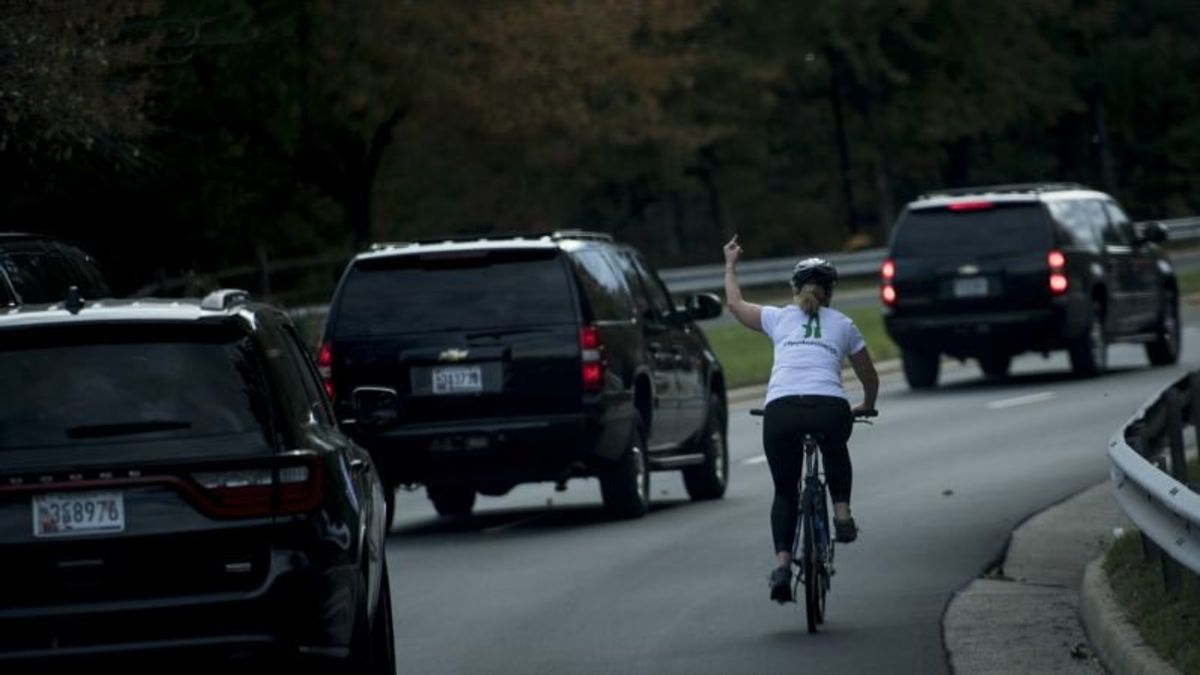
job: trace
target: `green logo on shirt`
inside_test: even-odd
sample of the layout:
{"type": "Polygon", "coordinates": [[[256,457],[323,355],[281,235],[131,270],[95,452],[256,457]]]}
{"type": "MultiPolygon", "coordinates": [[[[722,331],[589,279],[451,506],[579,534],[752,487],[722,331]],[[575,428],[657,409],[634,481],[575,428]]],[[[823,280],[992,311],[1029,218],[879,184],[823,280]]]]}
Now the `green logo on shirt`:
{"type": "Polygon", "coordinates": [[[810,316],[805,326],[805,338],[808,339],[814,338],[820,340],[822,336],[819,315],[810,316]]]}

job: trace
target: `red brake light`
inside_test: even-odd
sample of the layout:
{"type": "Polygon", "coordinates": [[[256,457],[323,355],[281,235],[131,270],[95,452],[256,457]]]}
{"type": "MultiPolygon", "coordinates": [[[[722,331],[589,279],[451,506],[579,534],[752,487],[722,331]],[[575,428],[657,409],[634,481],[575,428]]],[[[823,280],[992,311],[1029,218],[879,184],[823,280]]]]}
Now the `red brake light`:
{"type": "Polygon", "coordinates": [[[332,376],[332,371],[333,357],[331,345],[327,343],[322,343],[318,348],[316,363],[319,375],[322,379],[324,389],[328,397],[333,400],[335,392],[332,376]]]}
{"type": "Polygon", "coordinates": [[[581,359],[581,375],[582,387],[585,392],[594,393],[602,390],[604,381],[604,370],[603,351],[601,343],[599,330],[594,326],[584,326],[580,333],[581,359]]]}
{"type": "Polygon", "coordinates": [[[585,350],[595,350],[600,348],[600,341],[599,330],[593,326],[586,326],[581,329],[580,338],[581,348],[585,350]]]}
{"type": "Polygon", "coordinates": [[[957,202],[949,204],[947,207],[950,211],[961,212],[985,210],[994,208],[994,203],[986,201],[969,201],[965,202],[957,202]]]}
{"type": "Polygon", "coordinates": [[[882,264],[881,271],[882,279],[886,282],[891,282],[895,277],[896,271],[895,262],[891,259],[885,259],[882,264]]]}
{"type": "Polygon", "coordinates": [[[1048,254],[1047,260],[1049,265],[1052,270],[1062,270],[1065,266],[1066,262],[1064,254],[1058,250],[1051,250],[1048,254]]]}
{"type": "Polygon", "coordinates": [[[1070,285],[1068,279],[1064,274],[1058,273],[1051,273],[1049,282],[1051,291],[1056,295],[1065,293],[1070,285]]]}
{"type": "Polygon", "coordinates": [[[582,378],[583,388],[587,391],[591,392],[598,391],[602,388],[603,380],[603,365],[600,363],[584,363],[582,367],[582,378]]]}
{"type": "Polygon", "coordinates": [[[314,463],[273,467],[234,468],[214,471],[196,472],[191,475],[192,481],[199,486],[201,506],[213,516],[226,518],[259,517],[308,511],[319,505],[322,498],[322,485],[320,464],[314,463]]]}
{"type": "Polygon", "coordinates": [[[881,299],[885,306],[891,307],[895,305],[897,300],[897,294],[893,285],[884,285],[881,290],[881,299]]]}

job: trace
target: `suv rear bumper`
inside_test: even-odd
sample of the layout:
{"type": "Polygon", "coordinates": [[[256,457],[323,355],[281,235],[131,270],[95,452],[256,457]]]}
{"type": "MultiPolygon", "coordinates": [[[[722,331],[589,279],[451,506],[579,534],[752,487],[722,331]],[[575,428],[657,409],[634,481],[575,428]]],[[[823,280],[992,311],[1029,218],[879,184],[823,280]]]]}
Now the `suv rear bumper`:
{"type": "Polygon", "coordinates": [[[78,604],[0,608],[0,671],[85,672],[119,667],[121,672],[142,672],[141,666],[162,661],[173,665],[158,672],[178,671],[182,662],[238,663],[280,658],[315,665],[328,665],[347,658],[355,607],[362,592],[358,567],[350,563],[322,569],[308,566],[306,554],[296,551],[278,551],[273,555],[271,571],[261,586],[253,591],[78,604]]]}
{"type": "Polygon", "coordinates": [[[1016,354],[1028,351],[1051,351],[1065,348],[1087,329],[1089,317],[1085,312],[1073,309],[1070,305],[1062,304],[1047,309],[1021,310],[998,312],[925,316],[907,316],[885,315],[884,320],[887,333],[902,349],[917,351],[934,351],[956,357],[974,357],[1001,353],[1016,354]]]}
{"type": "Polygon", "coordinates": [[[630,405],[628,414],[579,413],[552,416],[486,419],[403,426],[375,434],[355,434],[355,440],[370,451],[377,466],[387,483],[427,483],[483,486],[491,484],[511,486],[520,483],[554,481],[592,473],[597,462],[618,457],[623,450],[631,432],[634,419],[630,405]]]}

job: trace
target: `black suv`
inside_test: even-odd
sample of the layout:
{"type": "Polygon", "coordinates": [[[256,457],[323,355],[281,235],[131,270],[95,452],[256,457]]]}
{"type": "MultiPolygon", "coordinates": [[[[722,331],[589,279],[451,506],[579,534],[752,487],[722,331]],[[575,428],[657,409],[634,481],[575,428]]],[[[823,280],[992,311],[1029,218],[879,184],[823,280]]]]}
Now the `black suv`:
{"type": "Polygon", "coordinates": [[[356,672],[392,673],[391,607],[385,558],[384,491],[367,453],[339,432],[309,353],[284,314],[268,306],[246,302],[242,292],[218,292],[200,302],[152,300],[25,305],[0,315],[0,559],[0,671],[89,672],[101,662],[128,672],[188,672],[195,656],[243,662],[256,655],[299,659],[356,672]],[[174,666],[130,665],[149,658],[175,660],[174,666]]]}
{"type": "Polygon", "coordinates": [[[1112,196],[1071,183],[1013,185],[946,190],[928,194],[909,204],[896,222],[882,273],[882,294],[887,332],[902,349],[904,372],[912,389],[935,387],[941,355],[978,359],[983,373],[997,378],[1006,375],[1014,355],[1028,351],[1068,350],[1073,371],[1085,377],[1105,370],[1108,342],[1143,342],[1151,364],[1174,364],[1179,357],[1180,335],[1177,283],[1172,265],[1156,245],[1166,239],[1166,229],[1159,223],[1133,224],[1112,196]]]}
{"type": "Polygon", "coordinates": [[[38,235],[11,233],[0,233],[0,307],[29,303],[33,304],[58,302],[66,298],[68,289],[72,286],[77,287],[84,298],[92,299],[110,297],[110,291],[93,258],[73,244],[38,235]]]}
{"type": "Polygon", "coordinates": [[[600,234],[562,232],[546,235],[379,245],[352,260],[337,288],[317,355],[342,426],[372,452],[390,490],[401,484],[423,484],[437,511],[445,516],[470,513],[477,493],[498,496],[520,483],[554,481],[561,487],[572,477],[598,476],[606,507],[617,517],[638,517],[649,508],[649,471],[682,469],[688,494],[696,500],[722,497],[728,478],[725,385],[720,364],[693,320],[719,316],[721,303],[714,294],[691,295],[685,308],[675,306],[665,286],[639,253],[600,234]]]}

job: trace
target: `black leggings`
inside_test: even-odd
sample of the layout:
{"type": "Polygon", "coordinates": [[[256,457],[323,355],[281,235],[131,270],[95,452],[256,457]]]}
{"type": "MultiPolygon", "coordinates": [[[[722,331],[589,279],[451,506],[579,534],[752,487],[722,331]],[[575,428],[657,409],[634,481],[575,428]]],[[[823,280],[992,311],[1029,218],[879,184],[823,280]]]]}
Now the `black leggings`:
{"type": "Polygon", "coordinates": [[[764,416],[763,443],[774,482],[775,493],[771,513],[771,523],[776,552],[791,552],[795,534],[799,504],[798,484],[804,465],[803,438],[805,433],[822,434],[821,447],[827,484],[834,502],[849,502],[852,482],[852,470],[847,444],[853,425],[851,409],[845,399],[827,396],[788,396],[773,400],[766,407],[764,416]]]}

